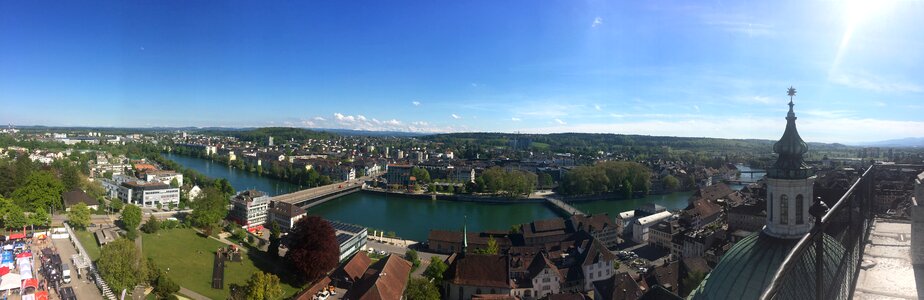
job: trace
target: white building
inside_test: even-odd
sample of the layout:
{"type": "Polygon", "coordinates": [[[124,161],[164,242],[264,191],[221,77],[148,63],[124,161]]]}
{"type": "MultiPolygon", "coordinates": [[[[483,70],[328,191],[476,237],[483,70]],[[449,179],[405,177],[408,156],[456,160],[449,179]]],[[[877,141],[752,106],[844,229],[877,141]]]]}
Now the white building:
{"type": "Polygon", "coordinates": [[[231,198],[232,205],[232,209],[230,213],[231,217],[241,225],[246,228],[252,227],[265,224],[267,220],[267,214],[270,201],[270,197],[262,192],[254,190],[246,190],[239,193],[231,198]]]}
{"type": "Polygon", "coordinates": [[[178,184],[177,188],[178,187],[183,185],[183,174],[174,171],[162,170],[151,170],[144,173],[144,179],[149,182],[156,181],[164,183],[169,185],[175,178],[178,184]]]}
{"type": "Polygon", "coordinates": [[[159,206],[165,208],[178,205],[180,199],[179,188],[173,188],[166,184],[159,182],[146,182],[138,180],[136,181],[124,182],[116,190],[118,198],[124,202],[147,208],[155,208],[159,206]]]}
{"type": "Polygon", "coordinates": [[[671,217],[673,215],[668,211],[663,211],[658,213],[644,217],[638,219],[633,222],[633,241],[637,243],[646,243],[649,238],[649,228],[654,225],[661,221],[671,217]]]}

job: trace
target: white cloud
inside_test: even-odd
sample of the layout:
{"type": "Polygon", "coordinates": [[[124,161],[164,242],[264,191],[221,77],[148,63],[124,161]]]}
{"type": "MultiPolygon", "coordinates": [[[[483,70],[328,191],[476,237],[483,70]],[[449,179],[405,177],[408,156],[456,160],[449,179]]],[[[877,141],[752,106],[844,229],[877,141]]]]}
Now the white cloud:
{"type": "Polygon", "coordinates": [[[412,101],[411,103],[413,104],[411,105],[418,106],[422,103],[418,101],[412,101]]]}
{"type": "Polygon", "coordinates": [[[745,34],[751,37],[760,36],[768,36],[773,35],[776,33],[772,24],[761,23],[752,17],[740,14],[703,14],[701,17],[705,24],[721,29],[728,32],[735,33],[745,34]]]}
{"type": "Polygon", "coordinates": [[[603,24],[603,19],[600,17],[596,17],[592,23],[592,27],[595,28],[603,24]]]}
{"type": "Polygon", "coordinates": [[[457,120],[462,118],[462,117],[456,114],[451,114],[451,116],[453,119],[457,119],[457,120]]]}
{"type": "Polygon", "coordinates": [[[874,102],[874,105],[879,107],[883,107],[887,106],[887,103],[882,101],[878,101],[874,102]]]}
{"type": "Polygon", "coordinates": [[[336,120],[342,122],[347,123],[351,123],[355,121],[356,119],[354,116],[350,115],[344,115],[340,113],[335,113],[333,114],[336,120]]]}
{"type": "Polygon", "coordinates": [[[764,105],[775,104],[786,103],[782,101],[784,100],[775,101],[773,98],[765,96],[740,96],[736,97],[732,97],[731,100],[742,103],[749,104],[755,104],[764,105]]]}
{"type": "Polygon", "coordinates": [[[554,118],[554,122],[560,125],[566,125],[567,123],[560,119],[556,118],[555,120],[554,118]]]}
{"type": "Polygon", "coordinates": [[[357,119],[361,121],[365,121],[367,120],[365,116],[361,115],[357,115],[357,119]]]}
{"type": "Polygon", "coordinates": [[[479,84],[477,83],[471,83],[470,85],[475,88],[479,87],[479,84]]]}
{"type": "Polygon", "coordinates": [[[521,121],[521,119],[516,117],[512,117],[511,120],[512,121],[516,122],[521,121]]]}
{"type": "Polygon", "coordinates": [[[838,73],[829,75],[829,81],[838,84],[850,87],[879,92],[910,92],[915,93],[924,92],[924,86],[917,84],[893,79],[889,79],[870,74],[858,73],[838,73]]]}
{"type": "Polygon", "coordinates": [[[312,118],[317,121],[326,121],[326,119],[322,117],[319,116],[312,118]]]}
{"type": "Polygon", "coordinates": [[[697,105],[693,105],[692,107],[696,112],[700,112],[700,107],[697,105]]]}
{"type": "Polygon", "coordinates": [[[411,122],[412,125],[419,126],[425,126],[429,125],[429,123],[424,121],[414,121],[416,122],[411,122]]]}
{"type": "Polygon", "coordinates": [[[385,121],[382,123],[389,125],[400,125],[401,123],[401,122],[395,119],[390,119],[392,120],[385,121]]]}
{"type": "Polygon", "coordinates": [[[600,105],[599,104],[595,104],[594,107],[596,111],[602,111],[602,109],[600,105]]]}

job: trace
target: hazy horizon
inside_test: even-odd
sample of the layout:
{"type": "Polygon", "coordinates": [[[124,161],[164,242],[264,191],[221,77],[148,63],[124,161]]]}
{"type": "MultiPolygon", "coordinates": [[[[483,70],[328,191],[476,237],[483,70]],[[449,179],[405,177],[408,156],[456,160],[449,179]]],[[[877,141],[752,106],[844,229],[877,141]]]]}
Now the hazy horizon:
{"type": "Polygon", "coordinates": [[[597,1],[427,3],[423,2],[373,3],[352,6],[341,3],[284,2],[264,3],[206,3],[182,1],[103,3],[81,1],[65,3],[0,2],[0,43],[13,46],[0,47],[0,122],[26,125],[94,127],[289,127],[413,132],[604,133],[776,140],[784,131],[788,86],[799,90],[794,100],[798,127],[805,141],[852,144],[924,136],[923,65],[924,28],[918,26],[917,16],[924,15],[924,3],[909,1],[789,1],[769,3],[745,3],[662,1],[623,4],[597,1]]]}

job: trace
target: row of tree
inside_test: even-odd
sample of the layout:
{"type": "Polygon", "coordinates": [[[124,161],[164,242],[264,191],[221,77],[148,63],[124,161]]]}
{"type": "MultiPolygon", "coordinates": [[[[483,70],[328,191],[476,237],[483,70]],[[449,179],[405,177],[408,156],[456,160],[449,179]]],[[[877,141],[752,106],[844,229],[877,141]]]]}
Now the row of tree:
{"type": "Polygon", "coordinates": [[[621,193],[627,198],[631,198],[636,194],[647,195],[651,187],[651,171],[645,166],[635,162],[617,161],[609,161],[590,166],[579,166],[566,173],[559,187],[559,192],[565,195],[588,195],[604,193],[621,193]]]}
{"type": "Polygon", "coordinates": [[[538,183],[538,177],[535,173],[516,170],[508,171],[499,167],[493,167],[484,171],[480,176],[476,177],[474,185],[474,191],[481,193],[489,193],[497,195],[505,195],[513,197],[528,195],[534,191],[538,183]]]}

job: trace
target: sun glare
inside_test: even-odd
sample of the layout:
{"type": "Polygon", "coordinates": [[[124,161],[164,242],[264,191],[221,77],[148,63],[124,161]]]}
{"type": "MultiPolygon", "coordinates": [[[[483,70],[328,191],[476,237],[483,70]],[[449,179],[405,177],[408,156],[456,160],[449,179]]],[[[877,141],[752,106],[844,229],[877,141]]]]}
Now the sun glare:
{"type": "Polygon", "coordinates": [[[884,1],[858,0],[850,0],[836,3],[842,6],[845,25],[845,29],[831,68],[829,74],[834,72],[840,65],[845,55],[855,31],[858,27],[867,22],[878,17],[890,6],[895,2],[887,0],[884,1]]]}

